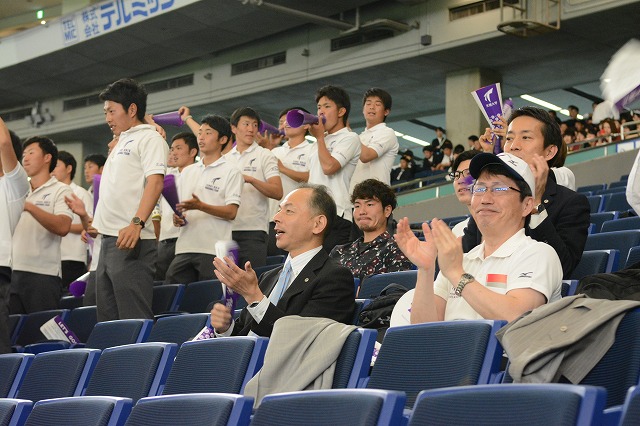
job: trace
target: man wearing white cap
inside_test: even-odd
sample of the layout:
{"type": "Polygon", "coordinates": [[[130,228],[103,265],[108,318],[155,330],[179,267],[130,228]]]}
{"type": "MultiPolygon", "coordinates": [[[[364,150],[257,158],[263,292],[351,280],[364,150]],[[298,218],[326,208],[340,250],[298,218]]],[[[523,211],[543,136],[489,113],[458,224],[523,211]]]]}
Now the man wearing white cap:
{"type": "Polygon", "coordinates": [[[463,255],[460,241],[443,221],[434,218],[430,225],[423,223],[425,242],[419,241],[410,229],[407,218],[400,220],[396,241],[407,257],[418,266],[418,275],[411,313],[411,323],[466,319],[498,319],[512,321],[524,313],[546,303],[560,298],[562,268],[558,256],[552,247],[526,236],[524,228],[534,206],[535,192],[535,178],[527,163],[513,155],[484,153],[473,157],[470,166],[470,174],[477,180],[472,187],[471,213],[484,238],[482,243],[463,255]],[[436,257],[441,270],[434,282],[434,274],[436,257]]]}

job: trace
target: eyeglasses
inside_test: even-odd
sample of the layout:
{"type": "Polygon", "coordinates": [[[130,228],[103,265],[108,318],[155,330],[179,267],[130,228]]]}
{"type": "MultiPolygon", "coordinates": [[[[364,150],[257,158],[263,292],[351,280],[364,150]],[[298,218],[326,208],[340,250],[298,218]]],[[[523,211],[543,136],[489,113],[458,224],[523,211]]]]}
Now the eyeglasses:
{"type": "Polygon", "coordinates": [[[504,195],[510,190],[517,191],[515,192],[521,193],[522,191],[516,188],[509,186],[500,186],[488,187],[484,185],[474,185],[470,188],[473,195],[482,196],[488,192],[490,192],[497,196],[504,195]]]}
{"type": "Polygon", "coordinates": [[[470,174],[469,169],[464,169],[464,170],[452,172],[448,173],[448,176],[453,180],[457,180],[461,178],[465,178],[469,176],[470,174]]]}

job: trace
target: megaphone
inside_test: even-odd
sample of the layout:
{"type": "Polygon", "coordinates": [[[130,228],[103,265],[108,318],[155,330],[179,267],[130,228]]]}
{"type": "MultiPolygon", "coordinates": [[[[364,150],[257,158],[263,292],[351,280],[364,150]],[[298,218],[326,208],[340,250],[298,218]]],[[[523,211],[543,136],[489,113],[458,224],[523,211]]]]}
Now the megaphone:
{"type": "MultiPolygon", "coordinates": [[[[305,112],[301,110],[292,110],[287,113],[286,119],[289,126],[293,128],[297,128],[302,126],[306,124],[319,124],[319,117],[315,115],[305,112]]],[[[322,117],[323,125],[326,121],[324,116],[322,117]]]]}
{"type": "Polygon", "coordinates": [[[272,125],[262,120],[261,119],[259,126],[259,133],[263,133],[266,132],[269,134],[271,134],[279,136],[284,136],[285,134],[283,130],[279,129],[272,125]]]}
{"type": "Polygon", "coordinates": [[[181,127],[184,123],[178,111],[173,111],[175,112],[171,112],[155,115],[153,115],[153,119],[157,124],[162,125],[169,125],[179,127],[181,127]]]}

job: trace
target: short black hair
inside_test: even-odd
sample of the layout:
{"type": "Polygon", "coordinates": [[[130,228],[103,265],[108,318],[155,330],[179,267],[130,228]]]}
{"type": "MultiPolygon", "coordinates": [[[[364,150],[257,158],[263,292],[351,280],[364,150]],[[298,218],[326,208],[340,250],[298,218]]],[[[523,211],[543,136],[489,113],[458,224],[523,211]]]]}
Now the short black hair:
{"type": "Polygon", "coordinates": [[[230,124],[233,126],[237,126],[240,119],[243,116],[251,118],[257,120],[259,126],[261,120],[259,114],[253,109],[249,107],[242,107],[235,110],[232,114],[230,120],[230,124]]]}
{"type": "Polygon", "coordinates": [[[24,142],[23,147],[23,151],[27,149],[27,147],[33,144],[38,144],[41,149],[45,155],[50,153],[51,157],[51,162],[49,168],[49,173],[53,172],[57,164],[58,156],[58,150],[56,145],[51,139],[47,137],[38,136],[34,136],[29,138],[24,142]]]}
{"type": "Polygon", "coordinates": [[[477,155],[481,153],[481,151],[473,149],[472,150],[468,150],[461,153],[455,159],[452,164],[451,168],[453,172],[457,171],[459,166],[461,162],[468,160],[470,160],[477,155]]]}
{"type": "MultiPolygon", "coordinates": [[[[229,121],[225,118],[219,115],[212,114],[206,116],[202,118],[201,124],[206,124],[210,127],[218,132],[220,138],[226,135],[227,141],[223,146],[223,150],[226,145],[232,138],[232,133],[229,121]]],[[[239,120],[240,116],[236,118],[239,120]]]]}
{"type": "Polygon", "coordinates": [[[569,110],[572,109],[577,110],[575,111],[579,112],[579,108],[577,106],[573,105],[569,105],[567,109],[569,110]]]}
{"type": "Polygon", "coordinates": [[[104,166],[106,162],[106,158],[103,154],[99,154],[95,153],[94,154],[90,154],[85,157],[84,159],[84,163],[91,162],[99,166],[100,168],[104,166]]]}
{"type": "Polygon", "coordinates": [[[390,94],[386,91],[380,88],[374,87],[369,89],[364,93],[362,102],[363,106],[368,98],[373,97],[378,97],[382,102],[385,110],[390,110],[392,106],[392,98],[390,94]]]}
{"type": "Polygon", "coordinates": [[[316,215],[323,215],[326,217],[327,223],[322,235],[323,240],[333,227],[333,223],[337,215],[337,208],[335,202],[329,193],[327,187],[323,185],[315,185],[306,183],[301,185],[299,188],[306,188],[312,190],[312,194],[309,200],[309,207],[316,215]]]}
{"type": "Polygon", "coordinates": [[[376,179],[367,179],[355,185],[351,197],[351,203],[355,203],[356,199],[374,199],[380,201],[383,207],[384,208],[390,205],[393,211],[397,206],[397,201],[395,193],[391,187],[376,179]]]}
{"type": "Polygon", "coordinates": [[[452,142],[447,139],[447,140],[444,141],[440,148],[443,150],[447,148],[452,149],[453,151],[453,146],[452,142]]]}
{"type": "Polygon", "coordinates": [[[459,154],[465,151],[464,145],[458,144],[454,147],[453,153],[455,154],[459,154]]]}
{"type": "Polygon", "coordinates": [[[350,103],[350,98],[347,92],[342,88],[337,86],[331,85],[327,85],[320,88],[316,93],[315,98],[316,104],[322,97],[326,97],[335,103],[338,108],[345,108],[345,113],[342,118],[344,126],[347,124],[351,104],[350,103]]]}
{"type": "MultiPolygon", "coordinates": [[[[559,149],[556,154],[557,156],[562,147],[562,138],[559,125],[549,114],[547,111],[536,107],[526,106],[513,111],[508,121],[509,126],[513,121],[514,119],[523,116],[534,118],[542,123],[542,132],[544,140],[544,148],[554,145],[559,149]]],[[[555,162],[555,156],[547,161],[549,168],[553,166],[555,162]]]]}
{"type": "Polygon", "coordinates": [[[171,141],[173,142],[176,140],[181,139],[185,142],[188,147],[189,151],[195,148],[196,152],[193,158],[195,159],[199,150],[198,142],[197,141],[197,137],[191,132],[180,132],[172,137],[171,141]]]}
{"type": "Polygon", "coordinates": [[[479,137],[475,135],[471,135],[468,137],[468,141],[469,140],[475,141],[474,142],[479,140],[479,137]]]}
{"type": "Polygon", "coordinates": [[[75,176],[76,172],[77,164],[76,160],[73,155],[66,151],[63,150],[58,152],[58,160],[63,162],[66,166],[70,166],[72,167],[71,172],[71,180],[73,180],[75,176]]]}
{"type": "Polygon", "coordinates": [[[532,190],[529,186],[524,180],[516,179],[509,172],[506,165],[499,164],[495,163],[491,163],[484,167],[481,171],[481,173],[486,171],[490,176],[504,176],[510,179],[516,183],[516,185],[520,191],[520,198],[521,203],[528,196],[532,196],[532,190]]]}
{"type": "Polygon", "coordinates": [[[15,153],[18,160],[19,161],[21,162],[22,154],[22,142],[21,140],[16,133],[10,130],[9,129],[9,133],[13,147],[15,153]]]}
{"type": "Polygon", "coordinates": [[[99,95],[99,99],[102,101],[112,101],[122,105],[125,111],[128,111],[131,104],[135,104],[137,108],[136,116],[139,120],[144,122],[144,117],[146,113],[147,101],[147,92],[143,85],[132,79],[128,78],[123,78],[107,86],[99,95]]]}

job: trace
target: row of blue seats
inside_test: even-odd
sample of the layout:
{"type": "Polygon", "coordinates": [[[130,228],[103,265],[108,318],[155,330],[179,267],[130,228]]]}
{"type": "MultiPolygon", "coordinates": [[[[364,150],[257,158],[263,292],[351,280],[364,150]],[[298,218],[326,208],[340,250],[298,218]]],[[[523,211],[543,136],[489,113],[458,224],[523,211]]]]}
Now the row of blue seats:
{"type": "MultiPolygon", "coordinates": [[[[216,424],[229,426],[294,425],[368,424],[382,426],[401,425],[405,423],[403,412],[405,396],[400,392],[377,390],[348,389],[281,393],[266,396],[252,416],[253,398],[229,394],[186,394],[142,398],[134,406],[132,399],[113,397],[80,397],[43,400],[34,405],[29,401],[14,399],[0,400],[0,423],[15,426],[28,425],[44,425],[87,426],[108,424],[114,426],[154,425],[159,426],[216,424]]],[[[552,424],[572,426],[600,425],[603,419],[602,412],[606,390],[596,387],[556,384],[548,385],[485,385],[448,388],[420,392],[407,423],[410,426],[438,424],[443,425],[489,425],[494,426],[520,424],[546,426],[552,424]]],[[[617,425],[634,425],[640,415],[640,386],[629,390],[624,406],[620,410],[617,425]]]]}
{"type": "Polygon", "coordinates": [[[589,192],[594,192],[602,190],[619,188],[621,187],[626,188],[628,181],[628,175],[623,175],[618,181],[610,182],[609,184],[605,183],[588,185],[584,185],[576,188],[576,192],[582,193],[589,192]]]}
{"type": "Polygon", "coordinates": [[[633,211],[627,200],[625,192],[615,192],[613,193],[598,195],[591,195],[586,197],[589,203],[591,213],[595,213],[609,211],[633,211]]]}

